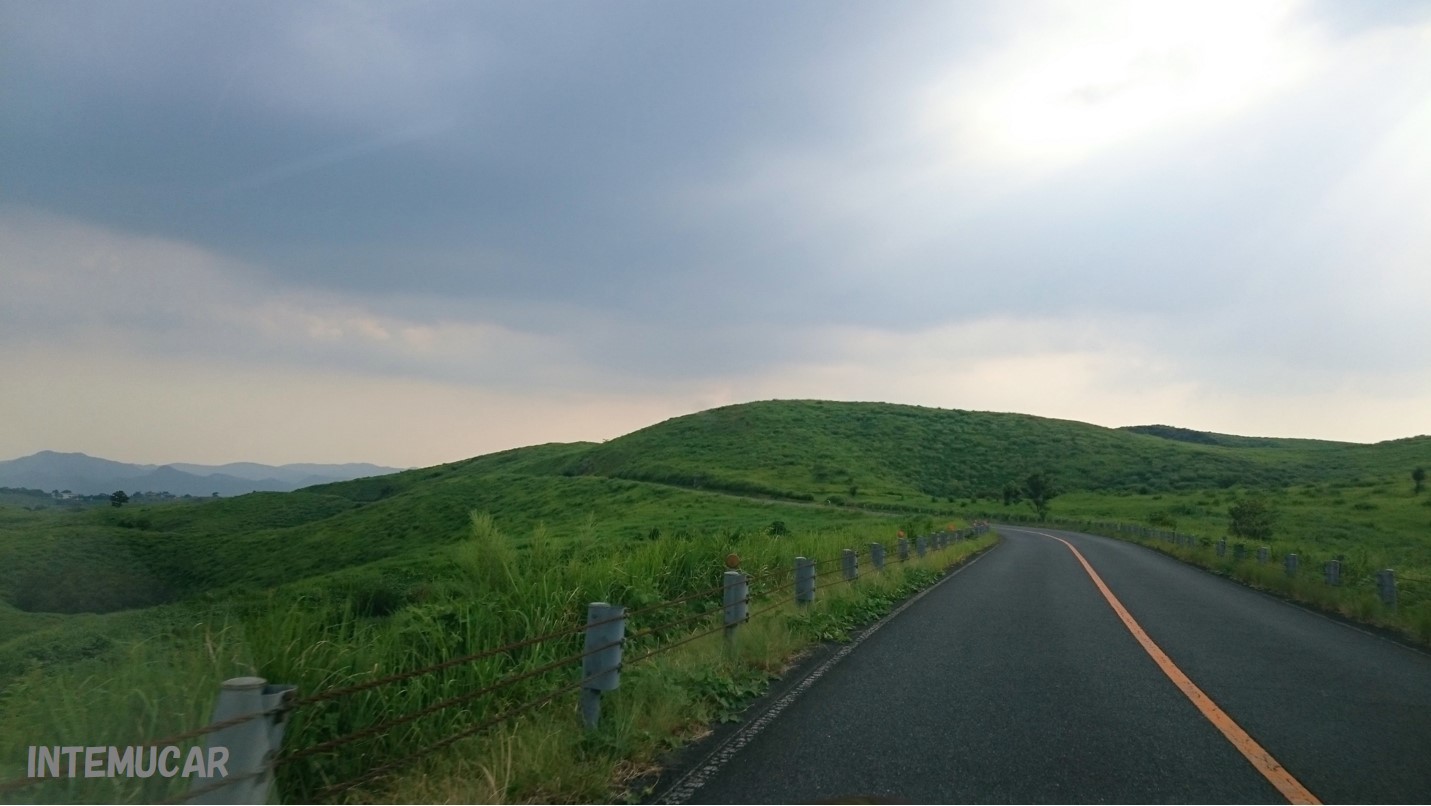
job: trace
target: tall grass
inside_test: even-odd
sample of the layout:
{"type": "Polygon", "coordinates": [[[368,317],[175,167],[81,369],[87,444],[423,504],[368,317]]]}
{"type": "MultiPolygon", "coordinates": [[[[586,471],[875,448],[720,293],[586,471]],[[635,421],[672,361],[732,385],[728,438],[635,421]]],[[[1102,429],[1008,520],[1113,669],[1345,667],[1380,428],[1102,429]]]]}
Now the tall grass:
{"type": "MultiPolygon", "coordinates": [[[[420,668],[582,624],[588,601],[613,601],[634,610],[718,586],[727,553],[739,553],[743,569],[758,577],[752,611],[792,596],[788,586],[794,556],[834,559],[843,548],[865,546],[872,538],[845,531],[803,531],[779,538],[710,532],[622,544],[552,540],[539,529],[520,546],[480,513],[472,515],[468,538],[447,548],[447,571],[396,592],[377,582],[268,595],[209,611],[177,611],[171,631],[127,645],[122,662],[72,664],[59,669],[36,668],[6,689],[0,707],[0,780],[22,776],[26,745],[126,745],[204,724],[220,680],[245,674],[296,685],[300,696],[420,668]]],[[[822,588],[817,605],[797,614],[792,603],[742,626],[734,653],[726,650],[718,632],[623,671],[622,689],[606,699],[601,730],[590,734],[579,728],[572,695],[417,761],[395,776],[339,795],[347,800],[589,801],[606,799],[623,778],[637,775],[661,749],[699,732],[708,721],[730,716],[809,642],[840,636],[858,621],[882,613],[895,598],[935,578],[938,566],[991,543],[988,535],[874,577],[867,568],[858,584],[822,588]]],[[[583,636],[578,633],[299,708],[292,715],[284,742],[289,752],[353,733],[581,652],[583,636]]],[[[358,742],[279,766],[280,798],[307,802],[324,795],[327,787],[357,778],[380,763],[400,758],[579,679],[580,663],[570,663],[475,700],[376,733],[358,742]]],[[[175,796],[187,782],[156,778],[55,780],[10,796],[13,801],[134,802],[175,796]]],[[[692,615],[700,619],[631,643],[625,650],[629,658],[718,624],[719,592],[628,621],[628,634],[692,615]]]]}

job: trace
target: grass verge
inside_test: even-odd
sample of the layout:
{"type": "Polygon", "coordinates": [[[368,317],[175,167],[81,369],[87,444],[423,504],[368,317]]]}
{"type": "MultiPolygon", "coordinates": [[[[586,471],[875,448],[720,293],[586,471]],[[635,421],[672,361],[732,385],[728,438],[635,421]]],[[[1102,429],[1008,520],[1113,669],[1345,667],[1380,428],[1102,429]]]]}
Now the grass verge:
{"type": "MultiPolygon", "coordinates": [[[[285,589],[210,606],[178,604],[143,611],[148,636],[92,659],[55,667],[37,664],[7,685],[0,701],[0,782],[25,775],[25,748],[32,745],[126,746],[205,723],[219,681],[246,674],[296,686],[300,696],[420,668],[582,624],[587,601],[619,602],[632,611],[698,594],[719,584],[725,555],[735,550],[753,577],[751,613],[730,651],[719,634],[680,643],[720,622],[719,592],[628,619],[628,634],[661,627],[625,647],[627,659],[667,646],[675,647],[624,669],[621,689],[605,698],[600,729],[588,733],[579,725],[574,692],[456,744],[424,751],[469,727],[576,681],[579,662],[541,669],[582,651],[580,632],[299,708],[288,722],[283,754],[369,730],[365,738],[279,766],[280,802],[595,802],[621,798],[626,784],[648,771],[661,752],[701,734],[710,723],[734,717],[808,645],[843,638],[854,627],[887,613],[894,602],[937,579],[944,568],[994,542],[993,534],[957,544],[876,574],[866,566],[858,583],[822,587],[814,605],[798,612],[792,601],[793,556],[811,556],[835,570],[841,549],[869,543],[852,530],[799,531],[779,537],[708,533],[618,544],[548,540],[540,528],[519,547],[482,514],[475,514],[466,539],[448,548],[442,572],[421,580],[382,580],[285,589]],[[330,789],[390,761],[410,757],[412,762],[382,779],[336,793],[330,789]],[[521,674],[531,676],[484,697],[438,705],[521,674]],[[430,707],[427,716],[395,722],[430,707]]],[[[0,796],[2,802],[144,802],[179,797],[190,781],[150,777],[56,779],[0,796]]]]}

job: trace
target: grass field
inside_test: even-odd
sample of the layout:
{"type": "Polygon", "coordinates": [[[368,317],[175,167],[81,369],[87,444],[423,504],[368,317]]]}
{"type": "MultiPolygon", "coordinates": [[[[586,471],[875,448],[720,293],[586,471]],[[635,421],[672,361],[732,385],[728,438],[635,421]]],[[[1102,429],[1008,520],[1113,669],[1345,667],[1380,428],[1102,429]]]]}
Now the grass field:
{"type": "MultiPolygon", "coordinates": [[[[663,539],[634,541],[618,552],[601,542],[554,541],[538,530],[521,546],[497,530],[490,515],[473,517],[466,536],[443,551],[448,572],[395,599],[337,584],[303,586],[203,609],[196,605],[173,605],[116,615],[91,634],[130,635],[65,663],[35,663],[8,681],[0,727],[0,747],[71,743],[81,734],[86,744],[120,746],[202,724],[219,680],[251,673],[313,693],[423,666],[581,624],[587,601],[619,602],[636,609],[685,597],[720,583],[723,556],[734,549],[743,555],[742,568],[758,578],[752,609],[778,606],[743,631],[735,655],[726,656],[716,635],[634,668],[601,731],[590,736],[578,727],[568,701],[449,753],[422,755],[420,767],[344,796],[414,801],[429,798],[435,769],[466,770],[447,797],[482,800],[602,800],[613,796],[628,765],[649,764],[657,753],[714,720],[731,716],[810,642],[840,638],[854,625],[878,616],[895,600],[934,580],[940,567],[989,544],[989,539],[965,543],[851,585],[825,589],[814,607],[796,612],[788,586],[795,555],[827,559],[868,541],[850,531],[795,531],[776,539],[705,532],[663,539]],[[512,755],[511,746],[547,748],[512,755]]],[[[356,694],[335,703],[298,712],[289,728],[287,745],[299,748],[336,738],[580,651],[580,634],[356,694]]],[[[570,665],[533,677],[464,707],[443,710],[334,754],[320,755],[280,771],[283,799],[310,801],[326,787],[359,776],[378,759],[399,758],[458,731],[466,724],[540,696],[572,680],[570,665]]],[[[153,779],[56,780],[41,790],[45,802],[124,802],[173,796],[175,781],[153,779]]],[[[630,622],[630,632],[689,620],[627,645],[628,658],[718,624],[719,592],[630,622]]],[[[23,773],[21,754],[11,752],[0,767],[0,781],[23,773]]],[[[89,628],[104,616],[76,616],[89,628]]]]}
{"type": "MultiPolygon", "coordinates": [[[[717,583],[726,553],[738,552],[748,572],[786,574],[795,553],[831,558],[840,550],[981,517],[1010,518],[1029,509],[1003,504],[1001,489],[1035,471],[1050,473],[1061,493],[1052,503],[1052,517],[1143,524],[1216,539],[1226,534],[1228,507],[1245,497],[1264,497],[1279,513],[1270,542],[1276,555],[1295,550],[1311,564],[1341,555],[1356,582],[1335,590],[1244,566],[1224,568],[1196,547],[1183,559],[1426,640],[1431,628],[1419,626],[1423,595],[1408,584],[1400,612],[1388,615],[1369,597],[1363,578],[1377,567],[1431,580],[1431,494],[1411,491],[1411,468],[1431,464],[1431,439],[1420,437],[1375,445],[1237,437],[1167,428],[1115,429],[1036,417],[876,404],[786,401],[726,407],[668,421],[609,442],[534,446],[386,476],[227,499],[84,508],[41,506],[43,498],[10,490],[0,502],[0,780],[23,771],[23,747],[32,744],[122,744],[191,727],[205,719],[219,680],[251,673],[313,691],[419,666],[580,622],[587,601],[611,601],[637,608],[686,596],[717,583]]],[[[809,641],[831,639],[935,576],[931,563],[833,596],[806,614],[776,612],[747,631],[736,659],[724,656],[717,641],[695,641],[631,673],[625,699],[598,736],[575,729],[571,703],[523,717],[515,727],[432,754],[404,772],[338,796],[358,800],[606,800],[664,749],[736,708],[809,641]]],[[[550,661],[574,647],[558,642],[488,660],[295,718],[293,744],[316,742],[550,661]]],[[[390,759],[554,683],[545,672],[470,710],[413,722],[370,742],[282,769],[284,798],[306,800],[381,759],[390,759]]],[[[98,789],[78,784],[57,786],[55,800],[126,800],[163,795],[156,789],[98,789]]],[[[707,602],[676,608],[682,618],[701,616],[707,602]]]]}

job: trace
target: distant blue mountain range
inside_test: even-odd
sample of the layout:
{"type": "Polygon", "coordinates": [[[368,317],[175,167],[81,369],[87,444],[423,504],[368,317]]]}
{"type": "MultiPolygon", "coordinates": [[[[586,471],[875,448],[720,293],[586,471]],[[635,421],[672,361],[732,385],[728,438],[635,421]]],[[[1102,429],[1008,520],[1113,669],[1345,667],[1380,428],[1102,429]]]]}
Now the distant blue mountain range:
{"type": "Polygon", "coordinates": [[[178,463],[159,466],[124,463],[76,453],[42,451],[32,455],[0,462],[0,486],[66,491],[79,495],[107,494],[119,490],[130,492],[168,492],[177,495],[209,496],[216,493],[223,497],[256,491],[290,491],[311,485],[398,472],[402,469],[363,463],[341,464],[292,464],[273,466],[246,462],[217,465],[178,463]]]}

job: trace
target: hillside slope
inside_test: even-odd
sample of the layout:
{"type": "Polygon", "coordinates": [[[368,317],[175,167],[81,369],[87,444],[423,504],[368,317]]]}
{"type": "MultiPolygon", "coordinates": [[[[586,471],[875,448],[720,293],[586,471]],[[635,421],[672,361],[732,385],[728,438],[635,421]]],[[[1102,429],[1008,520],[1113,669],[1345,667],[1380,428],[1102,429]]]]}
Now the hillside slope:
{"type": "Polygon", "coordinates": [[[832,497],[868,501],[892,502],[922,496],[945,498],[997,498],[1003,485],[1037,471],[1051,472],[1061,489],[1095,491],[1166,491],[1231,487],[1278,487],[1290,484],[1349,480],[1366,473],[1408,472],[1416,464],[1431,464],[1431,438],[1419,437],[1374,445],[1218,435],[1159,426],[1118,429],[1028,415],[936,409],[904,405],[818,401],[765,401],[724,407],[668,420],[587,450],[562,470],[568,474],[610,476],[741,492],[746,491],[822,500],[832,497]]]}
{"type": "Polygon", "coordinates": [[[489,513],[504,532],[522,540],[540,526],[558,536],[630,540],[683,529],[761,530],[773,521],[834,523],[862,517],[849,508],[777,506],[710,493],[757,495],[808,504],[838,503],[921,510],[938,517],[960,513],[972,497],[997,502],[1004,485],[1036,471],[1049,471],[1070,502],[1081,492],[1150,493],[1349,482],[1361,476],[1406,477],[1412,467],[1431,465],[1431,438],[1419,437],[1374,445],[1233,437],[1162,426],[1118,429],[1032,416],[871,403],[771,401],[723,407],[666,421],[604,443],[547,444],[511,450],[433,467],[309,487],[294,493],[259,493],[214,501],[104,508],[49,518],[3,506],[0,516],[0,599],[29,612],[105,612],[172,602],[230,587],[258,589],[320,580],[376,564],[424,564],[433,551],[463,537],[472,511],[489,513]]]}

